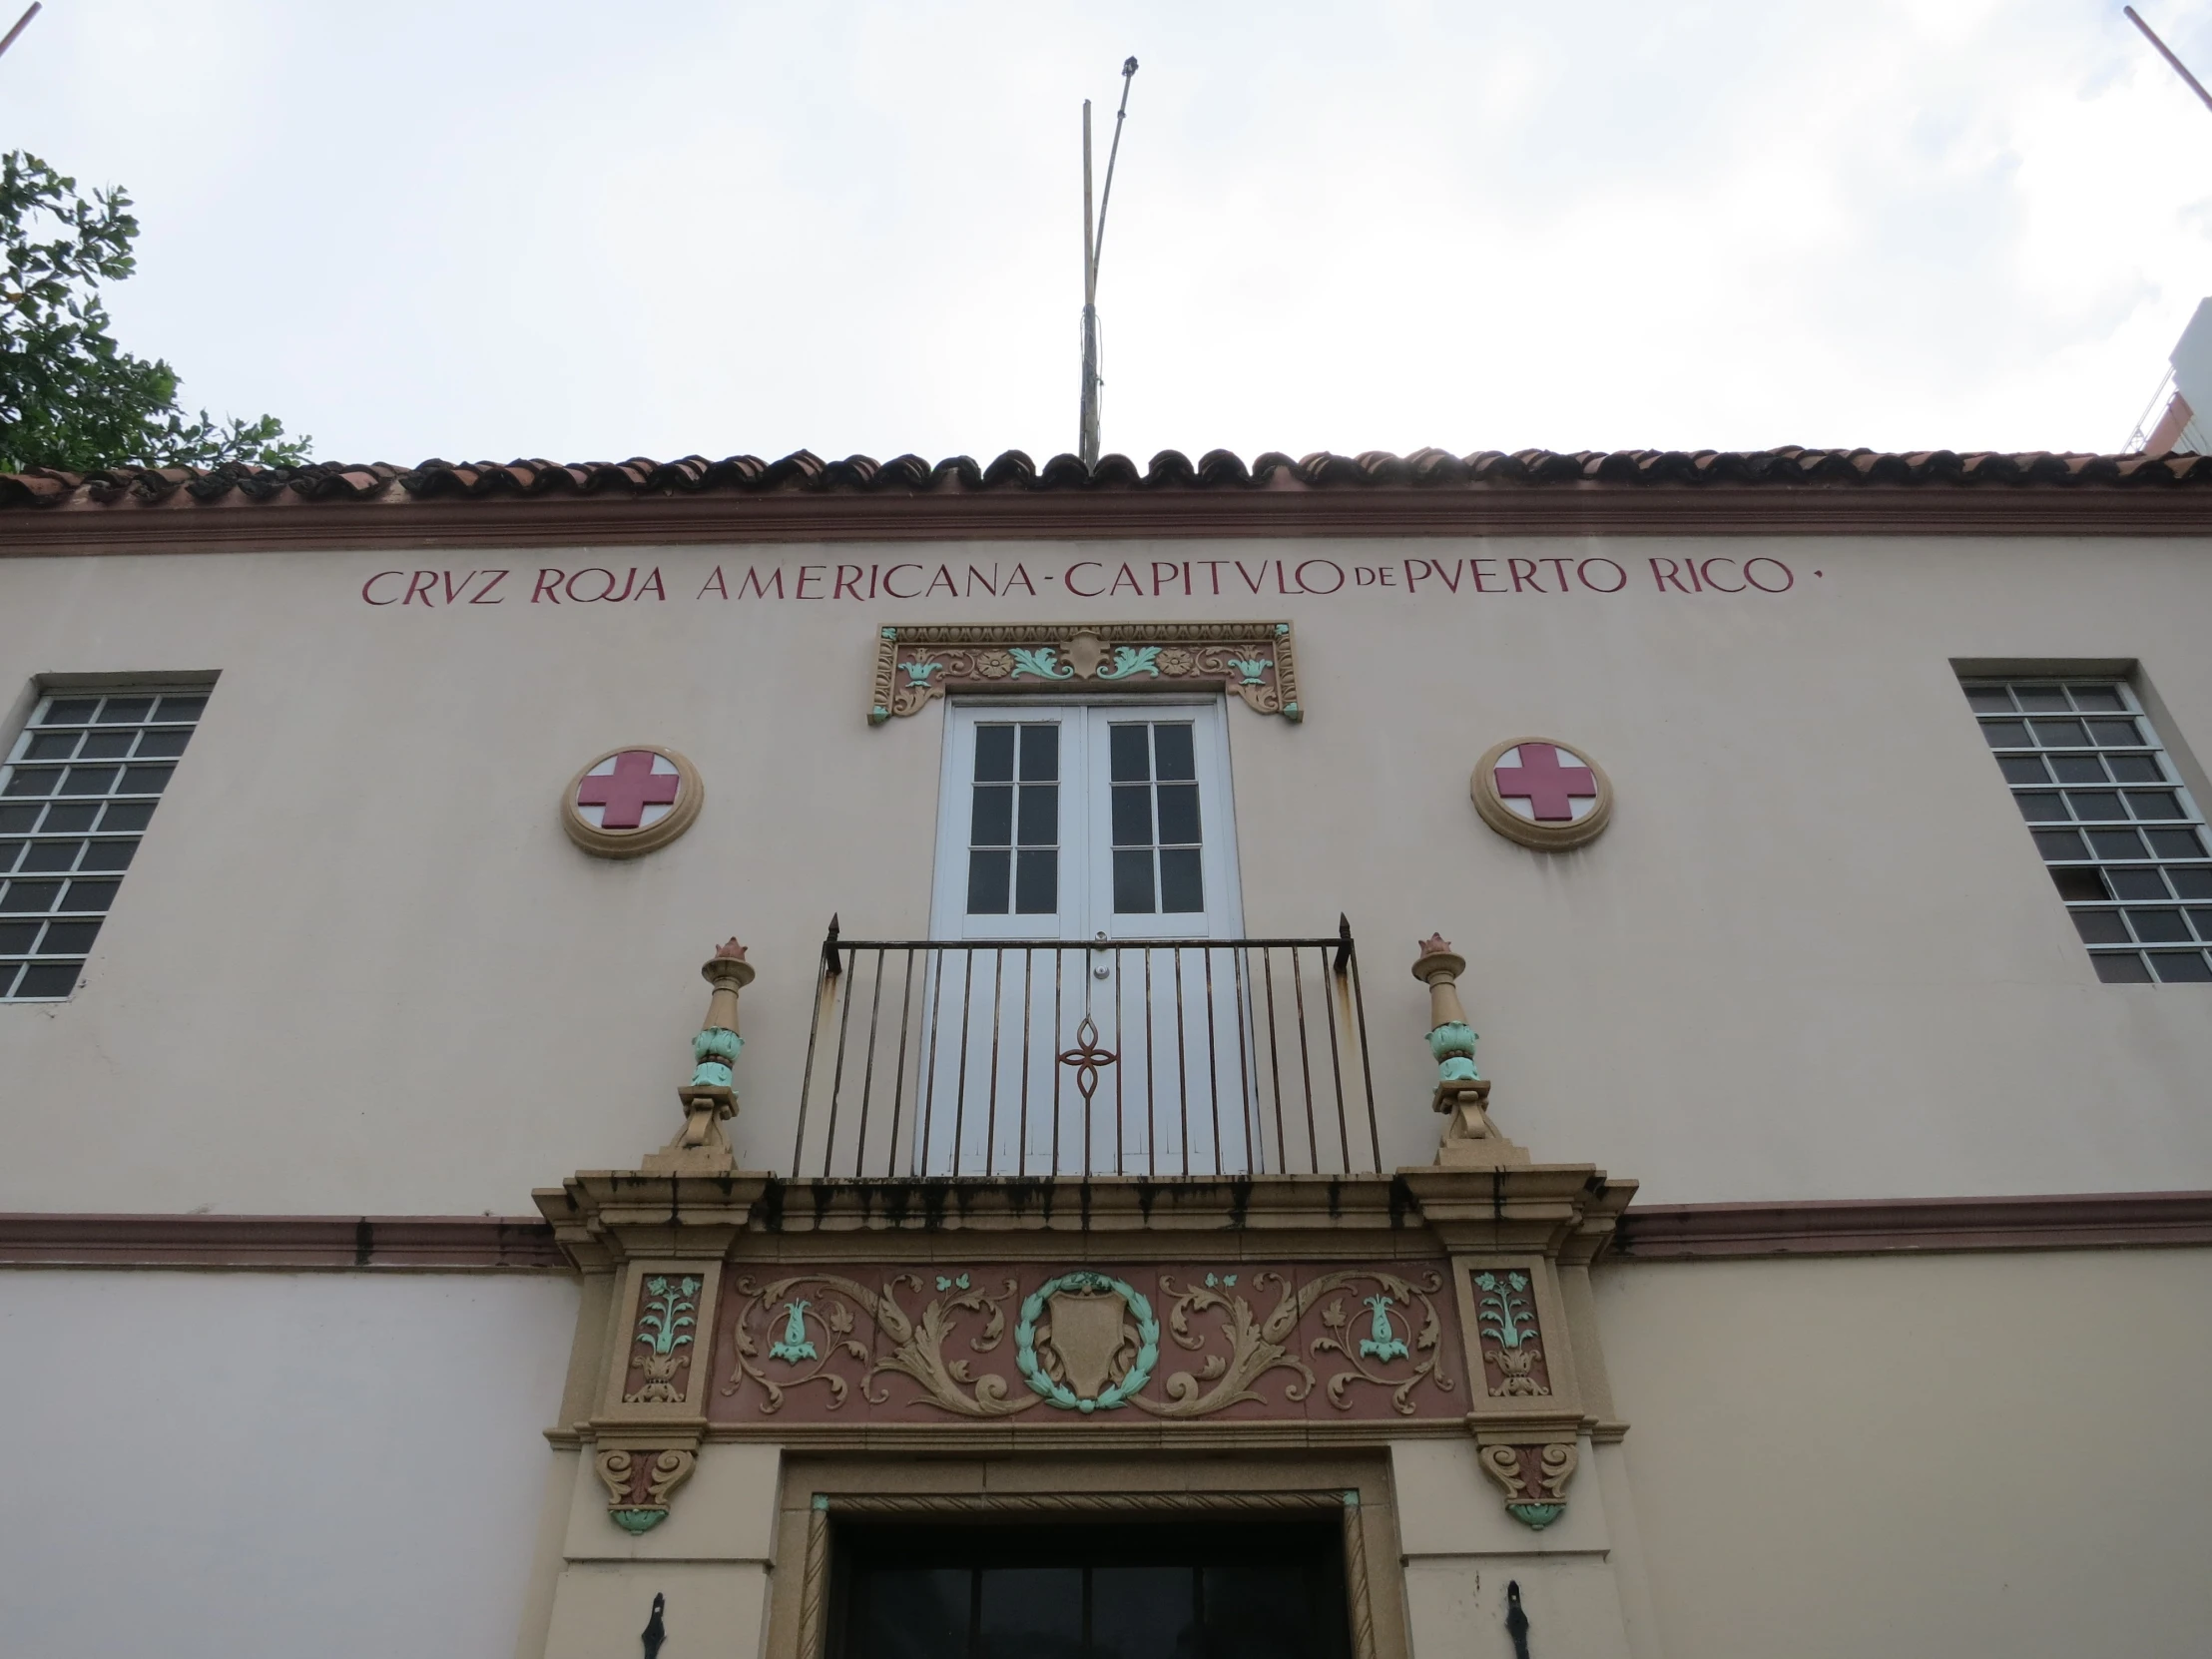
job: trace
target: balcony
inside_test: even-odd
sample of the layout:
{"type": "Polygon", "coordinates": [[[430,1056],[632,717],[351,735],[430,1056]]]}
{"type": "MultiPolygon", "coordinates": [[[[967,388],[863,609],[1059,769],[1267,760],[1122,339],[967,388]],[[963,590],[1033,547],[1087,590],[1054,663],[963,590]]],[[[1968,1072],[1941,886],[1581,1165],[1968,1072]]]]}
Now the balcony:
{"type": "Polygon", "coordinates": [[[1127,1176],[1173,1179],[1274,1174],[1359,1174],[1382,1170],[1357,947],[1343,917],[1334,936],[1226,939],[871,940],[842,938],[833,920],[823,944],[791,1171],[825,1179],[989,1178],[1127,1176]]]}

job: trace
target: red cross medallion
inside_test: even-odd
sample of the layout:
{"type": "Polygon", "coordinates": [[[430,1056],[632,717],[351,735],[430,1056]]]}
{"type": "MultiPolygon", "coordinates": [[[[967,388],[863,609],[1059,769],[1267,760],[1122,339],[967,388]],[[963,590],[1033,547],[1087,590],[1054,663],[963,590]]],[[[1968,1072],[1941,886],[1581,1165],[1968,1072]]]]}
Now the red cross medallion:
{"type": "Polygon", "coordinates": [[[627,858],[646,853],[679,837],[696,819],[702,806],[703,786],[696,768],[673,749],[639,746],[605,753],[572,778],[563,801],[562,822],[571,839],[588,852],[604,857],[627,858]]]}
{"type": "Polygon", "coordinates": [[[675,765],[651,750],[628,750],[617,754],[581,779],[575,796],[578,808],[601,808],[598,827],[605,830],[634,830],[642,827],[646,808],[674,806],[681,792],[681,777],[675,765]]]}
{"type": "MultiPolygon", "coordinates": [[[[1498,765],[1494,770],[1495,790],[1502,799],[1527,801],[1531,818],[1539,822],[1570,822],[1574,817],[1572,802],[1577,799],[1594,800],[1599,793],[1593,771],[1581,765],[1561,765],[1562,751],[1550,744],[1531,742],[1517,746],[1517,765],[1498,765]]],[[[1576,758],[1567,752],[1569,762],[1576,758]]]]}

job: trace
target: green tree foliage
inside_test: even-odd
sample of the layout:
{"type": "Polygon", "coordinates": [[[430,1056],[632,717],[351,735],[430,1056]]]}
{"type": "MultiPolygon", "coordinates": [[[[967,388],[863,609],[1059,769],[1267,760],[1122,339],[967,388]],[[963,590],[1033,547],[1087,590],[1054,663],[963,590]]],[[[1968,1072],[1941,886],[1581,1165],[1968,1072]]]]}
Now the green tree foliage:
{"type": "Polygon", "coordinates": [[[42,466],[81,472],[128,465],[297,464],[306,457],[311,439],[289,439],[275,416],[214,422],[204,409],[190,418],[177,402],[178,375],[166,361],[137,358],[115,344],[98,285],[130,276],[136,266],[130,248],[140,229],[120,188],[79,196],[76,182],[23,151],[0,155],[0,246],[6,262],[0,276],[0,472],[42,466]]]}

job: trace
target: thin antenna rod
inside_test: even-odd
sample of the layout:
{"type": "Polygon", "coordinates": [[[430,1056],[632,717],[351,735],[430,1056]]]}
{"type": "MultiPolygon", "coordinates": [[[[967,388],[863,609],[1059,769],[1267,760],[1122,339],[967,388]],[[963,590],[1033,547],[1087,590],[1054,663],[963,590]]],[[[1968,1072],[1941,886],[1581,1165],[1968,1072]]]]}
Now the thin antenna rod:
{"type": "Polygon", "coordinates": [[[1092,211],[1092,167],[1090,101],[1083,103],[1084,235],[1084,301],[1082,315],[1082,380],[1079,410],[1079,456],[1087,468],[1096,466],[1099,450],[1099,388],[1096,289],[1105,219],[1131,81],[1139,63],[1132,55],[1123,66],[1124,84],[1102,192],[1099,197],[1095,228],[1092,211]]]}
{"type": "Polygon", "coordinates": [[[2173,69],[2208,108],[2212,110],[2212,93],[2207,90],[2136,11],[2131,5],[2122,7],[2124,14],[2153,46],[2173,69]]]}
{"type": "Polygon", "coordinates": [[[33,0],[33,2],[4,37],[0,37],[0,54],[4,54],[20,35],[42,8],[41,0],[33,0]]]}

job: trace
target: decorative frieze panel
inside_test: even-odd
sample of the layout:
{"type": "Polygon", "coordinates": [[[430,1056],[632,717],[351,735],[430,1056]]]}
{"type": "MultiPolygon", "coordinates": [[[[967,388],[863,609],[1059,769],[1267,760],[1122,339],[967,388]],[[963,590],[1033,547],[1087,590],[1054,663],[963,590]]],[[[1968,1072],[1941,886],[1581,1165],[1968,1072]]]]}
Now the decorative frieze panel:
{"type": "Polygon", "coordinates": [[[1537,1288],[1531,1275],[1518,1269],[1486,1268],[1472,1272],[1477,1342],[1487,1393],[1492,1399],[1549,1396],[1552,1391],[1549,1369],[1544,1357],[1536,1303],[1537,1288]]]}
{"type": "Polygon", "coordinates": [[[1233,692],[1256,712],[1302,721],[1290,622],[1243,623],[944,625],[884,627],[879,630],[868,718],[872,725],[913,714],[934,699],[955,691],[1066,696],[1071,691],[1233,692]]]}
{"type": "Polygon", "coordinates": [[[688,1378],[694,1359],[702,1278],[692,1275],[656,1274],[645,1278],[629,1356],[630,1364],[623,1403],[680,1403],[686,1398],[688,1378]]]}
{"type": "Polygon", "coordinates": [[[724,1288],[708,1416],[723,1424],[835,1423],[876,1426],[1019,1418],[1023,1421],[1459,1421],[1468,1410],[1456,1315],[1442,1262],[1350,1266],[975,1266],[948,1273],[847,1265],[760,1278],[732,1270],[724,1288]]]}

